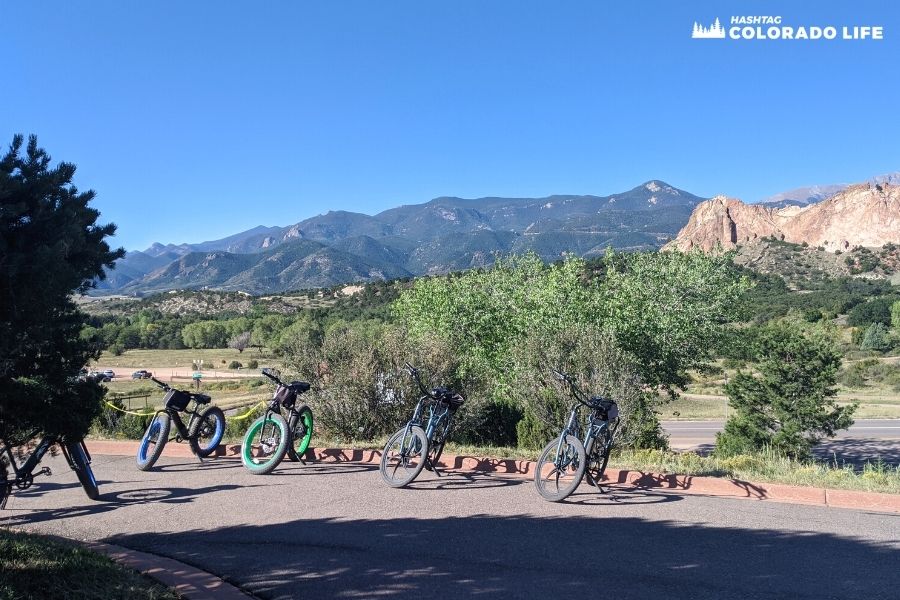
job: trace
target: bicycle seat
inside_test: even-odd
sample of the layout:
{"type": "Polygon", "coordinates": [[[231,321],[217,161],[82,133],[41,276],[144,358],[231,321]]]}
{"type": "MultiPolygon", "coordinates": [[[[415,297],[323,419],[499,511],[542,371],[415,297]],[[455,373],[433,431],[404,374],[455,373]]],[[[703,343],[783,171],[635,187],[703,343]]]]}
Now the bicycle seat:
{"type": "Polygon", "coordinates": [[[464,398],[459,394],[445,387],[438,387],[431,390],[431,395],[435,397],[438,400],[450,406],[452,410],[458,409],[464,402],[464,398]]]}
{"type": "Polygon", "coordinates": [[[292,392],[297,394],[301,394],[309,390],[311,386],[308,382],[298,381],[293,381],[288,386],[292,392]]]}

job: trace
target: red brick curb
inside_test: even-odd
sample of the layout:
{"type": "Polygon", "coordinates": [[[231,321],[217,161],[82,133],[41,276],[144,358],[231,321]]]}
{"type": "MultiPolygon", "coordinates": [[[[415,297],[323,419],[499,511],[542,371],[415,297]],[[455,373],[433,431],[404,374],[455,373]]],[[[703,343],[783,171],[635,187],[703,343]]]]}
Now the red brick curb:
{"type": "MultiPolygon", "coordinates": [[[[660,489],[692,494],[805,504],[900,513],[900,495],[881,493],[852,491],[769,483],[760,483],[721,478],[671,474],[659,474],[634,470],[607,469],[603,481],[643,489],[660,489]]],[[[535,461],[464,456],[444,455],[439,463],[447,470],[493,473],[524,477],[532,477],[535,461]]],[[[304,457],[310,461],[379,463],[381,450],[371,450],[332,448],[316,449],[310,448],[304,457]]],[[[88,449],[95,454],[136,455],[138,443],[134,441],[113,441],[91,440],[88,449]]],[[[188,445],[169,443],[162,454],[167,456],[185,458],[193,456],[188,445]]],[[[217,449],[216,457],[239,458],[240,445],[222,445],[217,449]]]]}
{"type": "Polygon", "coordinates": [[[189,600],[249,600],[255,597],[243,592],[238,588],[207,572],[173,559],[101,542],[82,542],[80,544],[93,551],[104,554],[116,562],[155,579],[189,600]]]}

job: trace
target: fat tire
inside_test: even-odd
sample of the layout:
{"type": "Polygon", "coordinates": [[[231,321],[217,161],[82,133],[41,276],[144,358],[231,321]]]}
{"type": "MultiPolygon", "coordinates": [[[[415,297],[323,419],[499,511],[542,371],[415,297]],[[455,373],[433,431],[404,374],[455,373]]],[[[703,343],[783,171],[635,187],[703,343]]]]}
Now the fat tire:
{"type": "Polygon", "coordinates": [[[137,468],[143,471],[147,471],[151,469],[162,453],[167,442],[171,426],[171,418],[166,412],[161,412],[154,416],[147,428],[144,435],[141,440],[136,457],[137,468]],[[156,435],[156,441],[154,447],[149,449],[151,431],[157,422],[159,426],[156,435]]]}
{"type": "Polygon", "coordinates": [[[298,410],[292,413],[288,424],[292,439],[287,451],[287,455],[290,460],[294,462],[299,462],[309,446],[313,431],[313,413],[309,406],[303,405],[298,410]],[[302,422],[306,432],[299,439],[295,437],[296,431],[301,422],[302,422]]]}
{"type": "Polygon", "coordinates": [[[268,416],[264,415],[255,420],[248,429],[244,437],[241,450],[241,458],[244,465],[252,474],[261,475],[271,473],[283,460],[290,442],[290,432],[287,422],[280,414],[270,413],[268,416]],[[251,455],[252,441],[259,433],[267,422],[271,422],[278,428],[280,438],[274,450],[267,460],[257,463],[251,455]]]}
{"type": "Polygon", "coordinates": [[[189,430],[189,444],[194,454],[201,458],[205,458],[213,454],[224,436],[226,425],[225,416],[222,410],[216,406],[208,406],[199,412],[198,416],[193,422],[189,430]],[[202,426],[209,417],[214,421],[213,425],[214,429],[213,435],[207,447],[201,447],[198,438],[202,426]]]}
{"type": "Polygon", "coordinates": [[[575,452],[577,463],[576,467],[572,474],[572,481],[561,489],[551,490],[545,487],[542,476],[543,466],[548,463],[555,466],[556,452],[560,438],[556,438],[547,445],[542,452],[535,466],[535,486],[539,494],[545,499],[552,502],[557,502],[563,500],[573,493],[583,478],[586,465],[586,459],[584,447],[579,439],[572,435],[567,435],[564,440],[563,449],[571,448],[575,452]]]}
{"type": "Polygon", "coordinates": [[[71,461],[72,467],[88,498],[95,501],[99,499],[99,488],[90,465],[90,460],[84,447],[82,442],[66,442],[65,446],[68,456],[71,461]]]}
{"type": "MultiPolygon", "coordinates": [[[[426,459],[428,455],[428,442],[424,430],[418,426],[414,426],[410,428],[410,433],[412,437],[420,447],[418,463],[403,477],[396,479],[389,473],[390,469],[389,462],[389,451],[392,446],[398,442],[402,440],[406,434],[407,427],[402,428],[393,434],[387,443],[382,453],[380,464],[380,471],[383,479],[387,485],[396,488],[400,488],[404,487],[413,481],[421,472],[425,465],[426,459]]],[[[396,467],[393,472],[396,473],[396,467]]]]}

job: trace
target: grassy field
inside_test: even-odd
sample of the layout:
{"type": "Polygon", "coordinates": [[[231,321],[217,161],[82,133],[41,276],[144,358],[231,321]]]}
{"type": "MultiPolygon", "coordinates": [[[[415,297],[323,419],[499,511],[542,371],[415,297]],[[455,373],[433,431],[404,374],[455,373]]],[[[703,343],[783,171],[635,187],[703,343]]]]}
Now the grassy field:
{"type": "Polygon", "coordinates": [[[132,570],[119,566],[107,557],[68,543],[45,537],[0,528],[0,600],[13,600],[38,599],[42,600],[65,599],[102,600],[177,600],[181,597],[173,591],[152,580],[132,570]]]}
{"type": "Polygon", "coordinates": [[[226,374],[238,374],[246,370],[230,370],[226,367],[234,360],[246,365],[250,360],[258,360],[260,368],[275,365],[276,360],[265,350],[261,353],[254,349],[247,349],[240,353],[234,349],[185,349],[183,350],[129,350],[118,356],[105,352],[89,367],[97,369],[113,368],[119,376],[130,377],[132,371],[140,369],[157,370],[162,374],[172,370],[191,370],[193,364],[202,361],[203,372],[219,372],[226,374]]]}

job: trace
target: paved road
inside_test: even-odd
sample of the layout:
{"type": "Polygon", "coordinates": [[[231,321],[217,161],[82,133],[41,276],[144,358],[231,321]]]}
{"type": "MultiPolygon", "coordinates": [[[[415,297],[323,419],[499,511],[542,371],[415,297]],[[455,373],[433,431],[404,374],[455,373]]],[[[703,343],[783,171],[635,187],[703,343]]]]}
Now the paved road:
{"type": "Polygon", "coordinates": [[[101,539],[183,560],[219,575],[264,598],[519,598],[610,597],[620,599],[896,599],[900,584],[900,515],[645,491],[614,490],[601,496],[586,488],[562,505],[539,500],[529,480],[497,476],[423,475],[411,490],[386,488],[372,464],[284,464],[271,476],[250,476],[237,461],[221,459],[199,465],[193,460],[163,459],[159,471],[137,472],[130,457],[96,456],[95,463],[104,502],[89,502],[64,464],[53,459],[54,476],[13,497],[0,519],[6,524],[85,539],[101,539]]]}
{"type": "MultiPolygon", "coordinates": [[[[889,464],[900,464],[900,419],[859,419],[849,430],[839,431],[834,440],[824,442],[815,450],[819,456],[855,464],[881,459],[889,464]]],[[[669,436],[670,445],[677,449],[694,449],[702,451],[710,451],[714,446],[716,433],[724,428],[724,420],[713,421],[664,421],[663,426],[669,436]]]]}

